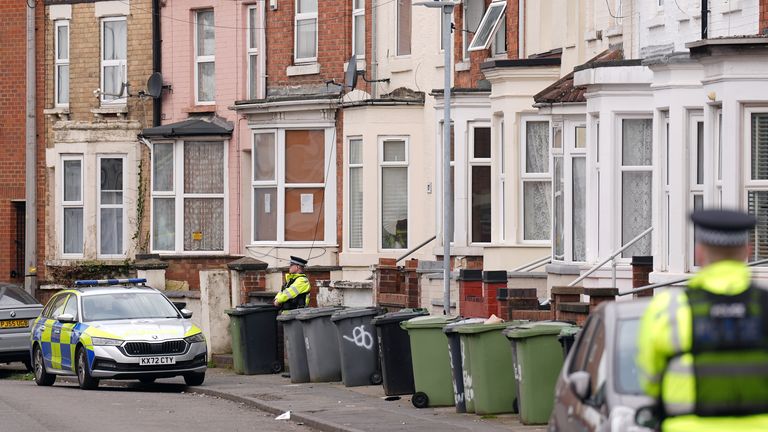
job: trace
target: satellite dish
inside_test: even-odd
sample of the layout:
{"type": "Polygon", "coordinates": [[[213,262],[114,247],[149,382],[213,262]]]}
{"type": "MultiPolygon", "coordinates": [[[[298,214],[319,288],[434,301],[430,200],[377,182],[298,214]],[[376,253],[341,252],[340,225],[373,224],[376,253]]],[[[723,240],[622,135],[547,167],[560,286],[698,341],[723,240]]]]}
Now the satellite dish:
{"type": "Polygon", "coordinates": [[[161,96],[163,85],[163,78],[161,72],[154,72],[150,77],[147,82],[147,89],[146,93],[153,98],[157,98],[161,96]]]}
{"type": "Polygon", "coordinates": [[[357,68],[356,56],[357,55],[353,54],[348,61],[347,68],[345,72],[345,79],[344,86],[354,90],[356,86],[358,73],[357,68]]]}

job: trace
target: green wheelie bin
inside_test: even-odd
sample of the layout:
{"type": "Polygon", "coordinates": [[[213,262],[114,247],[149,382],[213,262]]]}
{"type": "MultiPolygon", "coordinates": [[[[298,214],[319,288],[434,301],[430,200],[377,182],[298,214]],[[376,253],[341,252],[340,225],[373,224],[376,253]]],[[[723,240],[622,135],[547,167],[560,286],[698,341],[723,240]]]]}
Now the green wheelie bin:
{"type": "Polygon", "coordinates": [[[413,405],[418,408],[454,405],[454,396],[448,347],[448,340],[443,330],[446,324],[457,321],[459,317],[437,315],[418,317],[400,323],[401,327],[407,331],[410,340],[415,391],[412,400],[413,405]]]}
{"type": "Polygon", "coordinates": [[[498,323],[494,324],[474,324],[462,326],[457,328],[461,341],[464,358],[472,358],[464,370],[466,383],[465,394],[471,394],[468,400],[472,400],[474,412],[481,415],[507,413],[515,412],[516,385],[513,368],[509,367],[512,363],[512,353],[509,342],[502,332],[510,323],[498,323]]]}
{"type": "Polygon", "coordinates": [[[564,360],[562,347],[558,339],[563,328],[575,326],[570,323],[555,321],[542,321],[510,326],[503,333],[510,341],[512,345],[512,356],[515,374],[520,421],[524,424],[547,424],[553,408],[555,385],[564,360]]]}

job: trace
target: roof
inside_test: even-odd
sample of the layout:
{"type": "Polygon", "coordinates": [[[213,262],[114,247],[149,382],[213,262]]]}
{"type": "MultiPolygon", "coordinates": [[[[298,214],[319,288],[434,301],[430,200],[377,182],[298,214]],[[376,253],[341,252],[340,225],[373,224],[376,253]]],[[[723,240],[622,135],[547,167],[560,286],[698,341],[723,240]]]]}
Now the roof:
{"type": "Polygon", "coordinates": [[[209,119],[201,118],[191,118],[178,122],[144,129],[141,135],[148,137],[174,137],[197,136],[214,136],[231,135],[233,127],[229,122],[216,118],[209,119]]]}
{"type": "MultiPolygon", "coordinates": [[[[572,71],[534,96],[535,103],[540,104],[565,103],[582,103],[586,102],[585,94],[586,86],[574,86],[574,72],[572,71]]],[[[583,65],[577,67],[573,70],[578,70],[587,65],[592,65],[589,67],[596,67],[603,63],[611,62],[623,59],[623,51],[619,48],[609,48],[591,59],[583,65]]]]}

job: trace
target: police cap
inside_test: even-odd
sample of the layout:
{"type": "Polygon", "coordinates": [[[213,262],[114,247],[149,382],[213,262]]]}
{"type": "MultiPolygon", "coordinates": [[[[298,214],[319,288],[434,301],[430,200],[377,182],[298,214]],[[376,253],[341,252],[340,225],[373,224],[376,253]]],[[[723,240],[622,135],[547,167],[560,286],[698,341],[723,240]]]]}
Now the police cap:
{"type": "Polygon", "coordinates": [[[290,256],[290,264],[295,264],[304,267],[307,265],[308,261],[299,257],[294,256],[290,256]]]}
{"type": "Polygon", "coordinates": [[[695,226],[696,236],[697,241],[708,245],[728,247],[746,245],[749,240],[749,231],[756,225],[756,221],[755,217],[742,211],[719,209],[695,210],[691,215],[691,219],[695,226]]]}

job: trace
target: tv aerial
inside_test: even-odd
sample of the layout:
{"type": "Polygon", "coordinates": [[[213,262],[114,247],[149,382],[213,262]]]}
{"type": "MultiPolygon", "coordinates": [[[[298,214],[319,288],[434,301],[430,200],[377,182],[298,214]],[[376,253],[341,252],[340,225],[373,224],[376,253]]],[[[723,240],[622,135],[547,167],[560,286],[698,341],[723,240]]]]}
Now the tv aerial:
{"type": "Polygon", "coordinates": [[[375,82],[390,82],[389,78],[370,80],[365,77],[365,70],[357,70],[357,63],[356,56],[357,55],[353,54],[348,61],[347,66],[345,73],[344,87],[353,90],[356,88],[358,76],[362,77],[363,80],[368,83],[375,82]]]}

